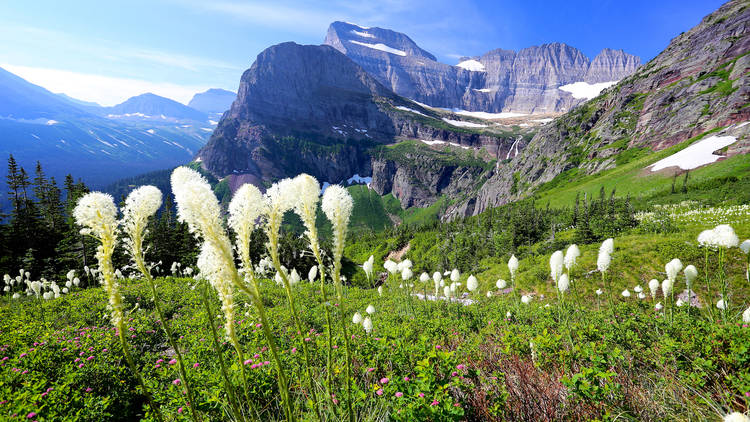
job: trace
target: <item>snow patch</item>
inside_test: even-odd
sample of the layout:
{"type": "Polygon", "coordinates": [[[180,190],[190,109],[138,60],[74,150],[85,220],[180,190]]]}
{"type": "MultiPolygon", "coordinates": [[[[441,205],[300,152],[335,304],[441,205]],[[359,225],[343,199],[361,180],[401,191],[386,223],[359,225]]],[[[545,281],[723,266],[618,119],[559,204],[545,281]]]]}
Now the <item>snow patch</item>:
{"type": "Polygon", "coordinates": [[[723,156],[713,154],[714,151],[721,149],[736,142],[738,138],[731,136],[712,136],[695,143],[680,151],[649,166],[652,172],[675,166],[685,170],[690,170],[716,161],[723,156]]]}
{"type": "Polygon", "coordinates": [[[422,142],[428,145],[440,145],[445,144],[450,145],[455,147],[459,147],[464,149],[468,149],[472,148],[470,146],[466,146],[455,143],[437,140],[419,140],[422,142]]]}
{"type": "Polygon", "coordinates": [[[444,108],[444,110],[450,111],[456,114],[479,118],[484,119],[500,119],[511,118],[525,116],[527,115],[523,113],[507,112],[496,113],[480,112],[475,112],[458,109],[450,109],[444,108]]]}
{"type": "Polygon", "coordinates": [[[461,62],[456,65],[457,66],[470,71],[483,72],[485,71],[485,66],[480,62],[476,60],[472,59],[468,60],[466,60],[461,62]]]}
{"type": "Polygon", "coordinates": [[[470,122],[460,121],[443,118],[442,120],[447,123],[457,127],[478,128],[483,128],[488,126],[486,125],[470,122]]]}
{"type": "Polygon", "coordinates": [[[402,56],[406,56],[406,52],[393,48],[381,43],[373,44],[366,43],[352,40],[349,42],[366,47],[377,50],[397,55],[402,56]]]}
{"type": "Polygon", "coordinates": [[[212,125],[217,125],[218,123],[218,121],[213,120],[209,120],[209,123],[212,125]]]}
{"type": "Polygon", "coordinates": [[[397,106],[394,108],[401,110],[406,111],[420,115],[427,117],[430,117],[416,110],[403,106],[397,106]]]}
{"type": "Polygon", "coordinates": [[[484,93],[488,93],[498,90],[496,89],[487,88],[484,88],[480,89],[472,89],[475,91],[484,93]]]}
{"type": "Polygon", "coordinates": [[[155,130],[153,129],[149,129],[145,132],[147,132],[151,134],[155,134],[155,130]]]}
{"type": "Polygon", "coordinates": [[[372,177],[362,177],[358,174],[354,174],[353,176],[346,180],[347,184],[365,184],[369,188],[372,181],[372,177]]]}
{"type": "Polygon", "coordinates": [[[350,32],[360,37],[367,38],[375,38],[375,36],[369,33],[353,30],[350,32]]]}
{"type": "Polygon", "coordinates": [[[55,120],[47,120],[46,125],[51,125],[49,126],[54,125],[59,123],[59,122],[55,120]]]}
{"type": "Polygon", "coordinates": [[[603,90],[615,84],[620,81],[609,81],[600,83],[590,84],[586,82],[578,82],[561,86],[558,89],[572,94],[573,98],[580,99],[585,99],[589,100],[598,96],[601,92],[603,90]]]}
{"type": "Polygon", "coordinates": [[[356,26],[362,29],[364,29],[366,30],[371,28],[369,27],[362,26],[354,23],[348,22],[344,22],[346,23],[353,26],[356,26]]]}
{"type": "Polygon", "coordinates": [[[212,132],[214,130],[210,128],[201,128],[201,130],[208,132],[212,132]]]}
{"type": "Polygon", "coordinates": [[[541,123],[545,124],[550,122],[554,120],[555,119],[549,118],[545,118],[543,119],[539,119],[531,120],[534,122],[541,123]]]}
{"type": "Polygon", "coordinates": [[[735,127],[738,129],[743,127],[749,124],[750,124],[750,121],[747,121],[742,123],[735,127]]]}

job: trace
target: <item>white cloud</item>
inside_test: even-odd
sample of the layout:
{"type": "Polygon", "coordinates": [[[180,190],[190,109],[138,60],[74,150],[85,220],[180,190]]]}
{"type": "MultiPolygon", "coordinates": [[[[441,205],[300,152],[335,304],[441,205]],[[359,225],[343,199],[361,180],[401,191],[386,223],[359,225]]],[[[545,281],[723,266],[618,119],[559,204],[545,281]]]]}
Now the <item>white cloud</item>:
{"type": "Polygon", "coordinates": [[[133,96],[149,92],[172,99],[185,104],[190,100],[195,93],[205,91],[210,86],[188,86],[169,83],[161,83],[135,79],[104,76],[57,69],[0,64],[2,68],[21,77],[34,84],[39,85],[54,93],[64,93],[74,98],[86,101],[93,101],[105,106],[115,105],[133,96]]]}

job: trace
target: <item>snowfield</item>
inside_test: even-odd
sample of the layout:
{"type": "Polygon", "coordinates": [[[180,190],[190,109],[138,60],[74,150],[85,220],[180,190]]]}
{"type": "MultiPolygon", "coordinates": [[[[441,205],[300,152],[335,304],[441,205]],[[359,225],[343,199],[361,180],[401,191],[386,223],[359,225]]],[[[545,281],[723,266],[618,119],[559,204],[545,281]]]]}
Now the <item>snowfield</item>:
{"type": "Polygon", "coordinates": [[[394,108],[401,110],[410,112],[421,115],[426,117],[430,117],[416,110],[403,106],[397,106],[394,108]]]}
{"type": "Polygon", "coordinates": [[[366,43],[352,40],[348,42],[359,45],[373,49],[389,53],[401,56],[406,56],[406,52],[393,48],[381,43],[373,44],[366,43]]]}
{"type": "Polygon", "coordinates": [[[375,38],[375,36],[369,33],[353,30],[350,32],[360,37],[367,38],[375,38]]]}
{"type": "Polygon", "coordinates": [[[443,118],[442,120],[445,122],[454,126],[460,127],[475,128],[483,128],[488,126],[486,125],[470,122],[460,121],[443,118]]]}
{"type": "Polygon", "coordinates": [[[466,60],[461,62],[457,64],[457,66],[470,71],[484,72],[486,70],[485,69],[484,65],[480,62],[476,60],[472,59],[468,60],[466,60]]]}
{"type": "Polygon", "coordinates": [[[736,142],[737,138],[730,136],[712,136],[695,143],[684,149],[649,166],[652,172],[655,172],[670,167],[678,167],[683,170],[689,170],[697,168],[704,165],[712,163],[723,157],[723,156],[713,154],[714,151],[721,149],[736,142]]]}
{"type": "Polygon", "coordinates": [[[558,88],[563,91],[571,93],[574,98],[579,99],[585,99],[589,100],[598,96],[601,91],[615,84],[620,81],[610,81],[599,83],[591,84],[584,82],[578,82],[571,84],[564,85],[558,88]]]}
{"type": "Polygon", "coordinates": [[[455,147],[459,147],[464,149],[468,149],[472,148],[468,146],[464,146],[457,143],[448,142],[444,141],[436,140],[419,140],[422,142],[426,144],[431,146],[434,145],[441,145],[445,144],[450,145],[455,147]]]}

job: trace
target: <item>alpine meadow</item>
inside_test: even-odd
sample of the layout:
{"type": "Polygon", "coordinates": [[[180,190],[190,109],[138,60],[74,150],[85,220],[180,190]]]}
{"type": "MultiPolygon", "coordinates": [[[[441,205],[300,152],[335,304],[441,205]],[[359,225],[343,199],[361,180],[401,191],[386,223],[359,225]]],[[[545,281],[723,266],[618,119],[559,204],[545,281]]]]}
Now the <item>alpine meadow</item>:
{"type": "Polygon", "coordinates": [[[204,4],[176,1],[120,6],[43,0],[44,6],[0,5],[0,41],[9,46],[0,63],[0,151],[7,160],[0,219],[0,421],[559,421],[750,421],[750,0],[647,3],[640,0],[606,7],[589,0],[545,4],[468,0],[464,2],[306,2],[287,0],[272,5],[240,0],[204,4]]]}

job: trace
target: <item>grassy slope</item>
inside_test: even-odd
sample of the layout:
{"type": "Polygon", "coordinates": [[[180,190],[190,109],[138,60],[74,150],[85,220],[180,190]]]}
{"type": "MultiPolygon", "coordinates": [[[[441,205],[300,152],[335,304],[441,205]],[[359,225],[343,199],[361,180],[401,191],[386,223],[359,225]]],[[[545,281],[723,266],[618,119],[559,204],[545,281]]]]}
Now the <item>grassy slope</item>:
{"type": "MultiPolygon", "coordinates": [[[[685,141],[679,144],[661,151],[646,155],[610,170],[576,180],[567,180],[566,175],[562,174],[546,186],[542,186],[538,192],[539,204],[546,204],[549,200],[550,206],[568,206],[573,204],[577,193],[588,193],[589,197],[597,195],[602,185],[608,193],[615,187],[618,195],[623,196],[629,194],[634,197],[646,198],[670,194],[673,178],[662,173],[650,174],[646,167],[683,149],[706,136],[712,132],[707,132],[702,135],[685,141]]],[[[745,155],[739,155],[699,168],[690,172],[688,186],[704,183],[713,179],[730,176],[742,177],[750,175],[750,162],[745,155]]],[[[675,188],[681,188],[683,176],[679,176],[675,188]]]]}

